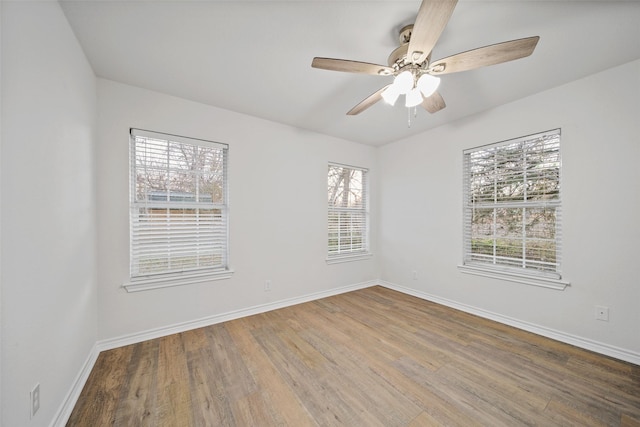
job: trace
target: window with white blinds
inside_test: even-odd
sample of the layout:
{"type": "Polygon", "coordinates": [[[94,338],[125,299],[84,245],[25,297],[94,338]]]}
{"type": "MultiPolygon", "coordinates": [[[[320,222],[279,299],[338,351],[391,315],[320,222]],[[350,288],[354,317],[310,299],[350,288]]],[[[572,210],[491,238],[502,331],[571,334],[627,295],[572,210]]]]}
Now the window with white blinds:
{"type": "Polygon", "coordinates": [[[178,276],[189,274],[203,274],[227,270],[228,262],[227,174],[227,145],[219,143],[136,129],[131,129],[130,144],[130,275],[132,280],[151,277],[178,276]]]}
{"type": "Polygon", "coordinates": [[[369,226],[367,169],[335,164],[329,164],[328,169],[328,259],[369,254],[369,226]]]}
{"type": "Polygon", "coordinates": [[[561,279],[561,213],[560,180],[561,159],[560,154],[560,129],[541,133],[463,151],[464,185],[464,201],[463,266],[487,268],[500,272],[521,274],[553,279],[561,279]]]}

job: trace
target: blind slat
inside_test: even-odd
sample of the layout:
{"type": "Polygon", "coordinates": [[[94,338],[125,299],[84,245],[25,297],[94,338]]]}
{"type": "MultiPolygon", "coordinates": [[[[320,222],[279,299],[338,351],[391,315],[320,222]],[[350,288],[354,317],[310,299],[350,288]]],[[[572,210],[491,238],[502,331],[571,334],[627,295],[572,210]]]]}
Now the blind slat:
{"type": "Polygon", "coordinates": [[[135,129],[131,129],[131,167],[130,240],[131,278],[205,269],[223,269],[227,267],[228,236],[226,195],[227,191],[227,145],[208,141],[135,129]]]}
{"type": "Polygon", "coordinates": [[[553,274],[560,278],[561,253],[560,147],[560,129],[537,134],[463,151],[463,222],[463,263],[480,263],[491,266],[515,268],[534,274],[553,274]]]}
{"type": "Polygon", "coordinates": [[[328,171],[328,252],[329,256],[368,252],[368,231],[369,227],[368,218],[368,169],[336,164],[329,164],[328,171]]]}

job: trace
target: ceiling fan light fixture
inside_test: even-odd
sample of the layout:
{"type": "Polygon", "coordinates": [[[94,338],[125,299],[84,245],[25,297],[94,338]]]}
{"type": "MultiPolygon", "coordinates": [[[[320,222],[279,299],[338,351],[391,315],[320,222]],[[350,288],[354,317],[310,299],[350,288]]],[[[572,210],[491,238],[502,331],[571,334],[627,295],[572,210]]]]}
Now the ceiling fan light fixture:
{"type": "Polygon", "coordinates": [[[396,90],[399,94],[407,94],[413,89],[414,85],[414,75],[409,71],[403,71],[395,77],[394,81],[392,86],[395,86],[396,90]]]}
{"type": "Polygon", "coordinates": [[[372,75],[394,76],[393,83],[379,89],[347,112],[348,115],[356,115],[383,99],[392,106],[400,95],[406,95],[405,105],[416,114],[416,106],[421,104],[424,109],[432,114],[446,107],[444,100],[437,90],[439,83],[438,75],[461,72],[524,58],[532,54],[540,38],[535,36],[498,43],[458,53],[434,62],[431,61],[431,53],[450,19],[458,0],[422,0],[414,24],[404,26],[400,31],[400,46],[393,50],[388,58],[388,66],[365,62],[332,58],[314,57],[312,63],[313,68],[372,75]]]}
{"type": "Polygon", "coordinates": [[[420,89],[416,87],[411,90],[407,93],[406,98],[405,106],[409,108],[414,107],[422,103],[423,98],[420,89]]]}
{"type": "Polygon", "coordinates": [[[428,97],[432,95],[437,89],[440,83],[440,78],[433,76],[429,74],[424,74],[417,80],[417,86],[424,96],[424,97],[428,97]]]}
{"type": "Polygon", "coordinates": [[[382,97],[386,103],[393,106],[398,98],[400,94],[395,86],[395,85],[392,84],[387,87],[381,94],[382,97]]]}

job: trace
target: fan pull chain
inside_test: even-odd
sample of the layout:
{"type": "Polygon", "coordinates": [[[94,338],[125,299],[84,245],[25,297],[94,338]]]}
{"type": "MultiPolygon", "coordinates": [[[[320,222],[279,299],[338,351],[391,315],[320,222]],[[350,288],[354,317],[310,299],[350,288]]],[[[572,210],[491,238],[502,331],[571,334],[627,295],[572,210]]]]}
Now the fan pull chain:
{"type": "MultiPolygon", "coordinates": [[[[407,108],[408,114],[408,128],[411,128],[411,118],[412,108],[407,108]]],[[[413,117],[416,118],[417,116],[417,107],[413,107],[413,117]]]]}

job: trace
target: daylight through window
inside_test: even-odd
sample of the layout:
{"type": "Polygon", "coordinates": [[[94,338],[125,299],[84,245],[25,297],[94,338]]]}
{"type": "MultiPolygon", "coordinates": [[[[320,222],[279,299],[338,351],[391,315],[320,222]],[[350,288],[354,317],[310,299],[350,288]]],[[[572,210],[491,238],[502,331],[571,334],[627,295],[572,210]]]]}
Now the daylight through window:
{"type": "Polygon", "coordinates": [[[369,222],[368,206],[367,169],[334,164],[329,164],[328,173],[328,258],[364,254],[368,253],[369,248],[368,235],[369,222]]]}
{"type": "Polygon", "coordinates": [[[523,273],[560,279],[561,220],[560,185],[560,129],[464,151],[464,265],[486,267],[502,271],[523,273]]]}
{"type": "Polygon", "coordinates": [[[227,182],[226,173],[227,145],[194,139],[135,129],[131,129],[130,156],[131,160],[130,243],[130,272],[132,279],[163,274],[225,270],[227,266],[227,182]]]}

